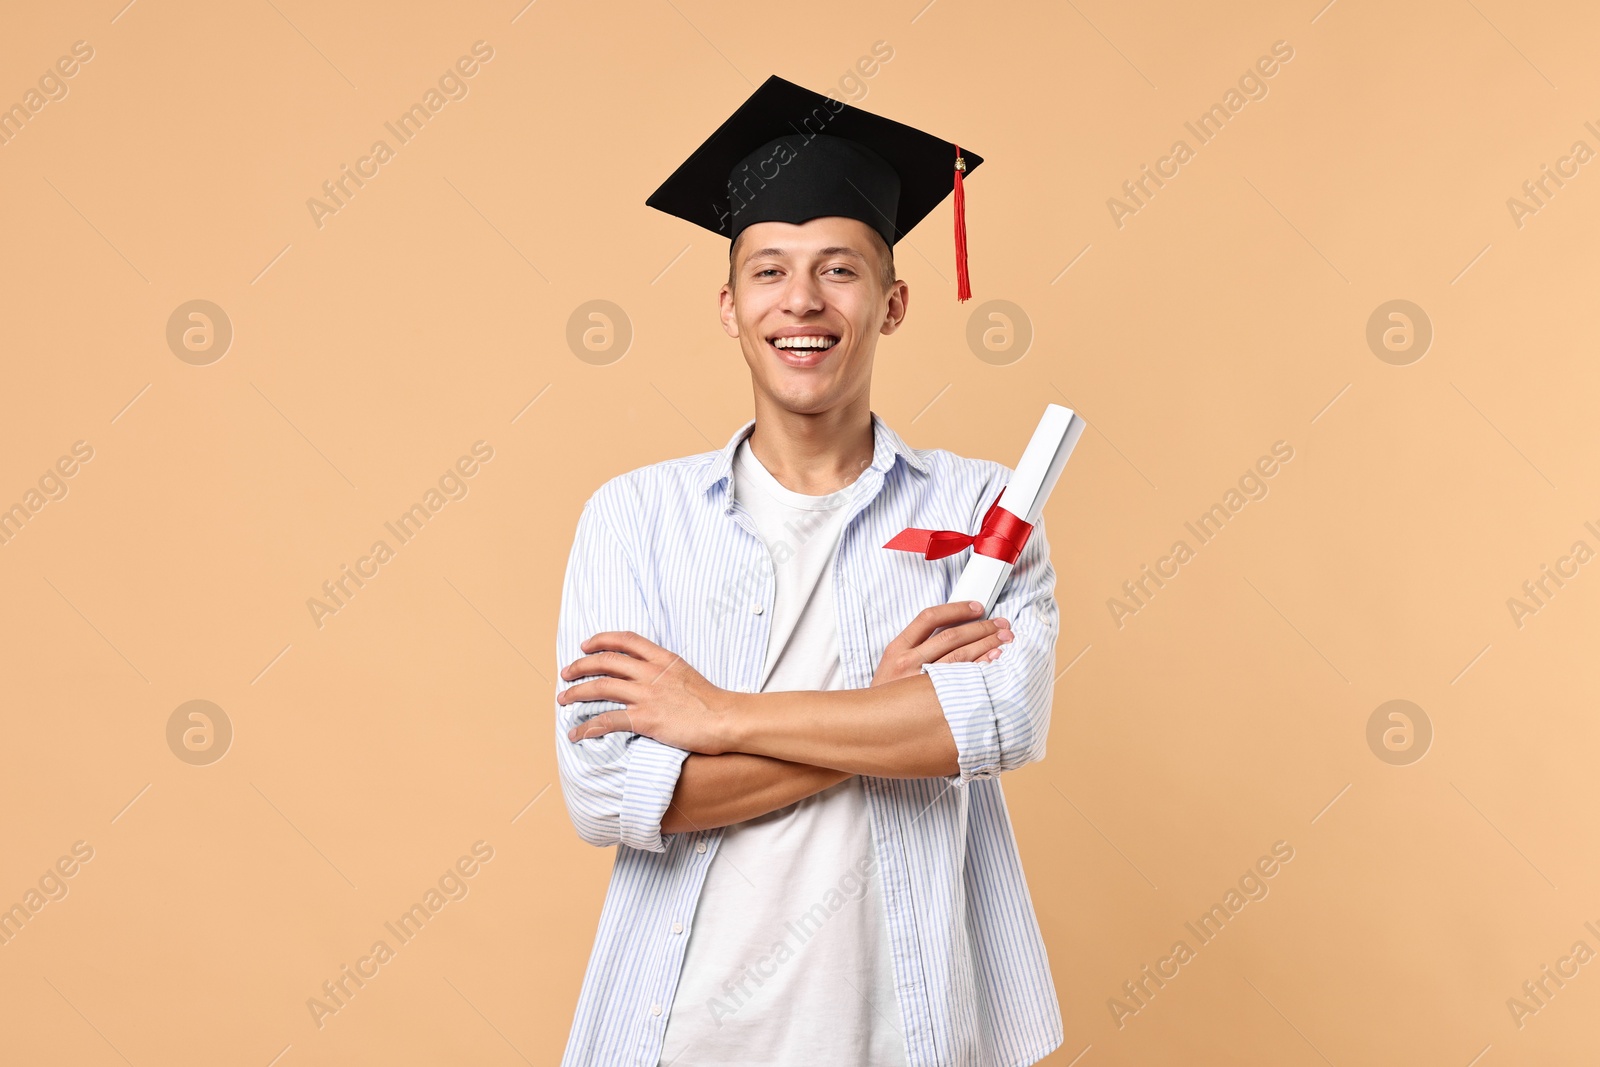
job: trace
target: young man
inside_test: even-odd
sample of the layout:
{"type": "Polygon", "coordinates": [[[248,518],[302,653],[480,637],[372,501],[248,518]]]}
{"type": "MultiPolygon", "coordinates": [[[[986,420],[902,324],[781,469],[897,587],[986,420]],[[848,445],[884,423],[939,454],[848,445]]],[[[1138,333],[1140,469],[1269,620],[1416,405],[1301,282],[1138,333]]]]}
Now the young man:
{"type": "Polygon", "coordinates": [[[1012,1067],[1036,1062],[1063,1041],[1059,1007],[997,776],[1044,756],[1059,622],[1048,542],[1036,523],[989,620],[979,604],[946,604],[967,553],[931,560],[882,546],[905,527],[974,531],[1012,472],[1002,464],[907,446],[868,405],[876,342],[903,323],[910,293],[893,272],[892,245],[950,192],[956,146],[772,77],[647,203],[732,237],[729,280],[719,292],[721,321],[751,370],[755,415],[720,450],[654,464],[610,479],[585,504],[566,572],[557,636],[556,740],[563,792],[578,834],[596,846],[620,846],[564,1059],[565,1067],[690,1067],[712,1064],[1012,1067]]]}

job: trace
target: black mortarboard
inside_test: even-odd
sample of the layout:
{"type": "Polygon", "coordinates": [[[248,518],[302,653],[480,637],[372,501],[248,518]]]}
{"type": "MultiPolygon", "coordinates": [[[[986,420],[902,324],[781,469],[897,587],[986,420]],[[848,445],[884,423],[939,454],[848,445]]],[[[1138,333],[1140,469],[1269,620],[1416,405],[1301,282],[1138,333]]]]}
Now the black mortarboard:
{"type": "Polygon", "coordinates": [[[749,224],[766,221],[801,223],[818,216],[835,215],[858,219],[873,227],[891,247],[954,190],[958,299],[968,299],[963,181],[983,160],[944,140],[807,89],[773,75],[749,97],[645,202],[650,206],[733,239],[749,224]]]}

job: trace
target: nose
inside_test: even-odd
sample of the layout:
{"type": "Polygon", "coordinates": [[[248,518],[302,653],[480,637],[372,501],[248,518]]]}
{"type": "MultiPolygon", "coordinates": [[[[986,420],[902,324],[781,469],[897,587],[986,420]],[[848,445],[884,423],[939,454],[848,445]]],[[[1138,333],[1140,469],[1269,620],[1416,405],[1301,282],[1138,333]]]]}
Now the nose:
{"type": "Polygon", "coordinates": [[[823,305],[819,280],[808,272],[792,272],[786,284],[781,304],[783,309],[797,315],[803,315],[822,310],[823,305]]]}

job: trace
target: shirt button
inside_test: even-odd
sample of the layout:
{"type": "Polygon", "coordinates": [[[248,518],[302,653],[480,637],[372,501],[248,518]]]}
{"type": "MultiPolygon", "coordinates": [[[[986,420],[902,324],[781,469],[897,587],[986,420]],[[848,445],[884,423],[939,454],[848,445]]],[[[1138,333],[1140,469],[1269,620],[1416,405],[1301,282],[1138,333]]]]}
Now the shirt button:
{"type": "Polygon", "coordinates": [[[752,605],[753,614],[761,615],[764,611],[764,605],[760,603],[756,603],[752,605]]]}
{"type": "Polygon", "coordinates": [[[705,841],[697,841],[695,845],[695,851],[699,854],[703,854],[707,851],[707,847],[705,841]]]}
{"type": "Polygon", "coordinates": [[[674,922],[671,927],[671,932],[674,934],[680,934],[684,931],[681,922],[674,922]]]}
{"type": "Polygon", "coordinates": [[[662,1008],[660,1004],[653,1004],[650,1009],[652,1016],[660,1016],[662,1013],[662,1008]]]}

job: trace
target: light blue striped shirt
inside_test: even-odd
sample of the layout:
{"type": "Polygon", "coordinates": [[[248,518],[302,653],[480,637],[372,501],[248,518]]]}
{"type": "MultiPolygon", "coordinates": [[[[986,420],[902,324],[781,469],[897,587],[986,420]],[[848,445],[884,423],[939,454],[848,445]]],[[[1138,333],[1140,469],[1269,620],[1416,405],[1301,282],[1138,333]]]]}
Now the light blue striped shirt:
{"type": "MultiPolygon", "coordinates": [[[[903,1036],[911,1067],[1016,1067],[1037,1062],[1064,1040],[1059,1006],[998,776],[1044,756],[1051,708],[1059,614],[1054,597],[1055,575],[1041,518],[991,615],[1009,619],[1015,638],[995,662],[925,664],[958,749],[958,775],[918,779],[863,778],[881,876],[903,1036]]],[[[766,658],[775,580],[772,557],[732,493],[732,459],[753,418],[722,449],[653,464],[610,479],[591,496],[579,518],[563,586],[556,645],[558,668],[583,656],[579,643],[600,631],[631,630],[679,655],[716,686],[754,693],[766,658]]],[[[567,810],[581,838],[599,847],[619,846],[562,1067],[656,1067],[701,887],[722,835],[719,829],[663,835],[659,827],[688,752],[626,731],[571,743],[569,728],[620,703],[597,700],[555,705],[555,745],[567,810]]],[[[885,647],[925,607],[947,602],[970,550],[935,561],[881,546],[906,526],[973,531],[1013,471],[998,462],[960,457],[941,449],[912,449],[873,412],[874,459],[852,486],[834,570],[841,666],[847,689],[868,687],[885,647]]]]}

